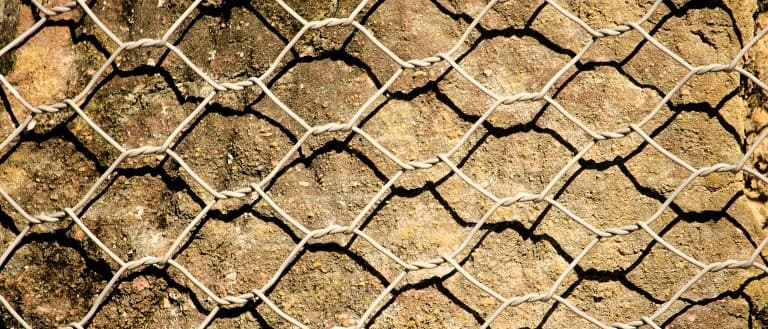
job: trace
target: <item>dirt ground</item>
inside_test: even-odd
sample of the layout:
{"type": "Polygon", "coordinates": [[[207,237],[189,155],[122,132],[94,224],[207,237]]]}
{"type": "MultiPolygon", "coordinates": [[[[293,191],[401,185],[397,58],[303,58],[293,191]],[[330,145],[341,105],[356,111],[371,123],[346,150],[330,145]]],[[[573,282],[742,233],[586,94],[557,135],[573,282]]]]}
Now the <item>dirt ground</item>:
{"type": "MultiPolygon", "coordinates": [[[[675,195],[691,173],[637,134],[597,141],[555,107],[540,99],[500,105],[448,158],[461,175],[442,160],[428,168],[403,171],[399,163],[429,161],[457,145],[496,101],[444,61],[406,70],[379,96],[373,97],[401,67],[364,34],[348,24],[307,31],[273,68],[272,64],[304,25],[276,1],[202,0],[166,39],[184,56],[161,46],[120,50],[119,42],[161,38],[193,2],[187,0],[85,1],[94,17],[78,6],[50,18],[38,31],[7,51],[1,49],[30,28],[43,14],[30,1],[0,0],[0,83],[0,134],[11,137],[0,155],[0,249],[9,254],[0,265],[0,295],[25,323],[35,328],[64,326],[84,320],[88,328],[196,328],[216,311],[207,328],[294,328],[280,312],[311,328],[469,328],[482,326],[503,304],[448,264],[407,272],[382,249],[409,264],[438,259],[470,241],[455,258],[464,272],[505,298],[553,292],[579,310],[606,325],[633,323],[673,303],[654,320],[662,328],[768,328],[768,274],[755,267],[706,273],[679,297],[677,293],[702,270],[641,230],[600,239],[572,217],[576,216],[597,230],[625,227],[664,211],[648,227],[675,249],[704,264],[749,258],[767,236],[768,186],[749,174],[724,172],[701,176],[675,195]],[[544,191],[567,212],[542,201],[517,203],[497,209],[474,234],[472,230],[495,202],[468,184],[462,175],[498,198],[544,191]],[[108,283],[121,267],[103,248],[126,262],[168,254],[189,273],[169,265],[140,266],[126,271],[112,287],[108,283]],[[254,297],[244,304],[219,306],[190,276],[218,297],[237,296],[265,287],[269,302],[254,297]],[[71,206],[89,233],[68,217],[32,226],[12,202],[29,214],[56,214],[71,206]],[[37,115],[16,133],[31,113],[14,93],[36,107],[75,98],[82,115],[70,107],[37,115]],[[353,225],[373,241],[345,232],[313,239],[297,250],[308,232],[332,225],[353,225]],[[208,77],[221,84],[262,77],[272,96],[255,86],[213,93],[208,77]],[[215,191],[234,191],[260,183],[273,204],[253,193],[216,202],[206,185],[215,191]],[[308,128],[352,120],[375,143],[349,130],[324,132],[304,138],[308,128]],[[169,138],[172,154],[144,154],[119,161],[123,149],[163,145],[169,138]],[[87,315],[106,286],[111,288],[93,316],[87,315]],[[556,180],[562,169],[583,150],[584,154],[556,180]],[[568,267],[586,248],[591,248],[571,271],[568,267]]],[[[571,116],[593,132],[616,132],[643,121],[642,132],[693,168],[739,163],[768,125],[768,92],[736,71],[708,73],[692,77],[648,120],[644,120],[689,71],[634,29],[618,35],[600,38],[545,91],[571,116]]],[[[391,0],[367,2],[354,19],[403,60],[430,58],[458,46],[451,59],[495,96],[540,92],[593,38],[586,30],[543,1],[509,1],[495,4],[461,43],[462,35],[487,4],[484,0],[391,0]]],[[[640,27],[690,65],[729,64],[768,22],[765,4],[754,0],[690,1],[664,0],[640,27]]],[[[594,328],[596,324],[551,298],[506,307],[491,323],[491,328],[594,328]]],[[[557,1],[596,31],[640,20],[655,2],[640,0],[557,1]]],[[[296,1],[284,2],[306,21],[349,17],[360,3],[347,0],[296,1]]],[[[768,82],[768,41],[758,41],[737,65],[768,82]]],[[[763,142],[745,163],[763,173],[768,172],[768,142],[763,142]]],[[[7,307],[0,307],[0,327],[23,328],[7,307]]],[[[66,0],[44,0],[45,7],[66,6],[66,0]]],[[[766,265],[765,250],[754,261],[766,265]]]]}

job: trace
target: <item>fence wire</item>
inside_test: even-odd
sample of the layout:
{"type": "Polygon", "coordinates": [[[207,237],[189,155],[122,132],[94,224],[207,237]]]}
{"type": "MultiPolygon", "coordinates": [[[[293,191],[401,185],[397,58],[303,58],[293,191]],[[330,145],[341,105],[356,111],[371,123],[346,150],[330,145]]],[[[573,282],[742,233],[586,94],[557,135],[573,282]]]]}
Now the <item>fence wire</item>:
{"type": "MultiPolygon", "coordinates": [[[[360,19],[361,13],[372,4],[362,0],[348,16],[308,20],[282,0],[274,1],[301,27],[262,74],[237,81],[222,81],[206,73],[175,44],[172,38],[183,23],[201,7],[221,5],[213,1],[197,0],[157,39],[124,40],[103,23],[85,0],[79,0],[48,8],[37,0],[26,3],[39,13],[39,19],[28,29],[0,49],[0,58],[8,56],[60,15],[79,9],[116,45],[79,94],[50,104],[33,104],[2,74],[0,80],[5,91],[26,110],[26,115],[0,144],[0,151],[9,152],[42,117],[59,112],[71,112],[81,119],[119,154],[75,204],[54,212],[32,213],[2,187],[0,193],[10,207],[28,222],[5,247],[0,263],[4,267],[29,237],[34,228],[64,222],[73,223],[119,267],[91,302],[87,313],[75,322],[64,324],[69,328],[86,328],[104,307],[116,287],[135,271],[153,266],[163,272],[176,271],[188,279],[189,287],[200,291],[215,304],[198,327],[208,328],[227,310],[265,305],[281,318],[296,327],[309,328],[297,316],[275,302],[270,294],[290,269],[312,244],[331,235],[343,235],[360,239],[397,264],[400,270],[359,317],[348,324],[351,329],[374,325],[373,320],[410,274],[447,265],[480,292],[495,299],[499,307],[483,317],[479,328],[489,328],[502,313],[524,303],[554,302],[599,328],[659,328],[681,297],[708,274],[725,270],[758,270],[768,275],[768,268],[761,254],[768,244],[768,238],[763,239],[746,258],[707,262],[685,253],[650,227],[697,179],[719,173],[740,174],[768,185],[768,179],[749,163],[768,134],[768,129],[759,134],[744,151],[738,162],[696,167],[660,145],[645,128],[691,80],[705,74],[737,72],[741,77],[768,93],[768,86],[742,65],[749,50],[768,32],[768,28],[759,30],[729,62],[694,65],[657,40],[645,26],[664,1],[656,0],[638,20],[610,28],[595,28],[553,0],[543,1],[539,6],[553,9],[588,33],[591,39],[538,90],[507,95],[494,92],[466,70],[459,59],[462,49],[473,37],[481,20],[495,7],[504,5],[504,1],[490,0],[465,29],[452,48],[425,58],[403,59],[380,40],[360,19]],[[204,206],[177,237],[162,257],[143,255],[132,260],[121,257],[81,219],[86,209],[114,177],[117,169],[131,158],[155,156],[174,162],[188,174],[196,184],[208,193],[204,206]],[[175,148],[186,132],[196,129],[194,122],[205,113],[219,93],[258,89],[305,131],[262,180],[233,189],[219,190],[200,176],[175,148]],[[82,106],[123,53],[139,48],[162,48],[178,56],[186,66],[209,85],[199,103],[160,145],[147,145],[131,148],[120,143],[86,113],[82,106]],[[351,27],[378,48],[398,67],[346,122],[312,125],[269,89],[275,73],[301,39],[314,30],[328,29],[337,26],[351,27]],[[472,142],[473,138],[495,112],[504,106],[527,101],[545,101],[548,110],[557,113],[579,128],[591,140],[578,150],[539,193],[495,194],[461,170],[462,166],[451,157],[472,142]],[[572,70],[576,69],[585,54],[601,39],[615,38],[632,31],[673,60],[687,72],[641,120],[614,131],[595,131],[557,101],[554,85],[572,70]],[[360,137],[399,168],[348,225],[332,224],[320,229],[312,229],[290,214],[269,194],[269,188],[312,136],[340,132],[360,137]],[[520,295],[506,295],[491,288],[462,265],[472,250],[472,242],[477,240],[492,216],[501,209],[525,203],[540,204],[553,207],[592,234],[593,238],[569,263],[547,290],[520,295]],[[419,161],[405,160],[386,147],[363,127],[361,121],[379,99],[389,97],[389,90],[406,72],[439,64],[444,64],[494,101],[451,148],[419,161]],[[630,136],[637,137],[686,171],[688,176],[670,193],[651,216],[623,226],[600,228],[570,209],[555,196],[559,184],[597,144],[630,136]],[[491,205],[482,216],[473,220],[469,232],[456,247],[436,258],[407,262],[367,232],[363,224],[368,215],[407,172],[427,170],[440,164],[445,165],[471,189],[480,193],[491,205]],[[592,250],[615,236],[646,235],[680,259],[696,267],[699,271],[680,287],[653,312],[622,323],[600,318],[578,307],[562,291],[563,284],[592,250]],[[236,294],[222,295],[208,287],[195,273],[175,258],[182,247],[193,239],[217,204],[234,199],[247,203],[263,201],[289,226],[297,231],[298,242],[265,284],[236,294]]],[[[8,291],[0,291],[0,303],[22,328],[33,328],[14,301],[4,298],[8,291]]]]}

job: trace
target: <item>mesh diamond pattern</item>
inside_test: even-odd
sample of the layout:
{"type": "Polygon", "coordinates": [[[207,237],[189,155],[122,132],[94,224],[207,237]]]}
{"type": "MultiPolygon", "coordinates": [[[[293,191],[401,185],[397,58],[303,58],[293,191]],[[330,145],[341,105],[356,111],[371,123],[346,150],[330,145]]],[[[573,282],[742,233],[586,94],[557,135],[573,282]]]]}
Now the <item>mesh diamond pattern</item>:
{"type": "MultiPolygon", "coordinates": [[[[89,301],[88,311],[72,323],[60,323],[70,328],[86,328],[115,296],[118,287],[136,278],[132,273],[153,269],[157,275],[184,279],[177,283],[210,305],[196,327],[213,327],[222,319],[246,312],[272,312],[293,327],[312,328],[276,292],[300,259],[329,242],[338,244],[347,258],[362,257],[349,240],[392,263],[375,296],[357,296],[366,303],[364,312],[338,325],[353,328],[373,327],[394,299],[407,299],[410,279],[423,273],[462,280],[468,289],[489,299],[494,311],[477,313],[478,328],[490,328],[501,315],[527,304],[551,303],[600,328],[659,328],[680,309],[679,302],[707,276],[725,270],[760,272],[745,282],[768,274],[762,253],[768,244],[768,238],[757,241],[747,257],[737,259],[701,260],[653,226],[669,212],[681,212],[676,203],[682,195],[695,191],[696,181],[718,175],[747,177],[750,181],[768,183],[768,178],[750,162],[768,134],[768,129],[749,142],[735,162],[694,165],[661,145],[654,122],[697,76],[737,72],[741,80],[767,92],[768,86],[743,66],[747,53],[768,31],[763,28],[728,61],[695,65],[653,35],[665,23],[651,19],[665,1],[655,0],[639,19],[608,28],[595,28],[554,0],[544,1],[537,8],[556,12],[561,18],[580,27],[590,38],[535,90],[506,94],[484,84],[463,65],[465,57],[476,48],[466,47],[478,38],[480,22],[495,9],[506,5],[504,1],[490,0],[475,14],[450,48],[423,58],[403,58],[366,25],[367,18],[381,4],[362,0],[348,16],[310,20],[282,0],[274,1],[301,29],[283,41],[285,45],[259,75],[233,80],[217,78],[202,68],[200,59],[189,57],[174,38],[202,11],[222,5],[214,1],[196,0],[157,37],[126,40],[121,31],[112,31],[92,9],[95,2],[80,0],[49,7],[37,0],[26,2],[39,16],[38,21],[0,49],[0,59],[26,46],[26,41],[56,22],[57,17],[77,11],[100,30],[108,57],[91,72],[90,80],[77,95],[46,104],[34,104],[3,74],[0,81],[6,96],[23,109],[23,114],[0,144],[0,149],[9,154],[47,116],[64,113],[84,123],[100,143],[106,143],[115,155],[111,162],[98,169],[98,176],[74,202],[59,209],[29,210],[6,187],[13,182],[1,182],[0,194],[7,204],[3,212],[17,212],[25,221],[13,238],[4,243],[0,272],[37,231],[65,227],[84,233],[83,243],[94,245],[103,253],[108,270],[85,269],[106,273],[105,283],[89,301]],[[393,64],[394,72],[384,78],[343,121],[319,123],[291,106],[274,91],[286,60],[298,55],[296,45],[303,38],[336,28],[348,28],[350,33],[372,45],[393,64]],[[631,33],[641,36],[637,47],[652,47],[686,73],[639,119],[612,131],[575,113],[558,96],[571,72],[586,70],[584,56],[605,40],[620,38],[631,33]],[[182,109],[183,117],[159,142],[130,147],[107,129],[89,100],[110,73],[118,69],[121,58],[145,49],[152,66],[158,61],[151,51],[160,49],[204,81],[195,94],[196,106],[182,109]],[[165,232],[174,236],[161,255],[139,254],[128,255],[114,242],[105,241],[98,221],[85,219],[87,210],[96,202],[106,202],[103,191],[113,189],[113,180],[136,159],[158,159],[161,166],[179,167],[180,177],[201,196],[193,216],[179,215],[180,229],[165,232]],[[483,182],[466,170],[465,150],[484,143],[477,132],[492,124],[491,117],[507,108],[532,103],[542,104],[543,111],[565,125],[573,126],[585,143],[555,140],[571,153],[539,191],[500,194],[493,183],[483,182]],[[497,215],[523,207],[545,208],[563,218],[559,223],[587,231],[591,238],[584,244],[567,247],[578,252],[566,258],[554,281],[544,289],[517,294],[494,288],[467,265],[497,215]],[[478,116],[465,115],[451,120],[462,120],[466,127],[454,140],[452,146],[420,159],[407,158],[366,127],[370,115],[392,96],[392,86],[412,74],[440,65],[468,87],[490,99],[478,116]],[[287,149],[271,148],[271,168],[263,168],[264,177],[242,184],[223,184],[206,179],[177,147],[202,126],[200,119],[217,110],[216,103],[222,95],[244,93],[250,90],[272,104],[276,110],[265,115],[267,121],[288,120],[295,133],[287,149]],[[570,298],[572,277],[589,275],[582,267],[585,260],[616,237],[640,237],[646,248],[663,248],[671,263],[683,262],[696,270],[687,282],[671,288],[672,294],[656,302],[655,312],[631,315],[627,321],[607,318],[586,311],[570,298]],[[633,220],[613,226],[599,225],[561,198],[574,172],[590,165],[584,156],[615,140],[634,140],[644,151],[657,152],[684,173],[647,217],[635,218],[634,204],[600,205],[596,207],[623,207],[633,220]],[[293,241],[262,282],[229,294],[200,278],[181,258],[189,244],[205,239],[205,227],[216,225],[211,219],[224,204],[259,204],[283,232],[269,232],[282,242],[287,234],[293,241]],[[451,249],[440,248],[415,255],[398,249],[394,236],[368,229],[370,220],[376,220],[382,205],[392,202],[390,194],[412,173],[428,174],[438,169],[487,206],[475,219],[462,214],[464,231],[435,227],[456,242],[451,249]],[[308,181],[286,182],[283,176],[297,158],[325,135],[352,137],[371,152],[357,156],[381,181],[370,187],[363,207],[349,207],[354,216],[339,215],[332,220],[323,217],[321,229],[291,208],[320,202],[308,195],[301,201],[283,198],[272,190],[281,184],[311,185],[308,181]]],[[[0,290],[0,304],[17,323],[5,325],[34,328],[34,321],[18,309],[18,300],[6,299],[7,291],[0,290]]],[[[406,209],[395,216],[418,218],[419,213],[406,209]]],[[[534,168],[518,167],[518,175],[524,177],[534,168]]],[[[312,212],[307,217],[313,220],[330,214],[312,212]]],[[[239,136],[239,144],[248,146],[247,137],[239,136]]],[[[434,191],[420,196],[432,198],[440,193],[434,191]]],[[[214,141],[226,149],[228,140],[214,141]]],[[[431,182],[415,187],[429,190],[431,182]]],[[[363,187],[350,186],[350,195],[363,187]]],[[[234,254],[238,245],[228,245],[234,254]]],[[[216,62],[215,51],[208,60],[216,62]]],[[[338,101],[329,95],[329,104],[338,101]]],[[[600,93],[600,89],[581,92],[600,93]]]]}

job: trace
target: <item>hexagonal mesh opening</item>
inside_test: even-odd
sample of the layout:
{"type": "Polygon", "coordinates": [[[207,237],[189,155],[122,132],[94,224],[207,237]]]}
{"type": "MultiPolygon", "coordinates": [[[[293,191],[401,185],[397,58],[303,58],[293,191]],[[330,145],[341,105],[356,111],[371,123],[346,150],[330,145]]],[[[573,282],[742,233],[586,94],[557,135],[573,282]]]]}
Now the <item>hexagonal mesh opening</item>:
{"type": "Polygon", "coordinates": [[[768,37],[768,8],[760,1],[578,1],[314,0],[310,1],[156,0],[126,1],[0,0],[0,327],[321,328],[508,328],[768,327],[768,128],[768,37]]]}

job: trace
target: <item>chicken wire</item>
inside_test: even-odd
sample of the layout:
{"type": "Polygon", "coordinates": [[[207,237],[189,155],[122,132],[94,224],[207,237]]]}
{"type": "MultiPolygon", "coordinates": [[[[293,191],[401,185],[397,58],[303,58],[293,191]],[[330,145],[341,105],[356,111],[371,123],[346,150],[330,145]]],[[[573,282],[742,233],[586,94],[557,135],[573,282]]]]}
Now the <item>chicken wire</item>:
{"type": "MultiPolygon", "coordinates": [[[[386,305],[385,301],[410,273],[449,266],[482,292],[495,299],[499,304],[495,311],[484,317],[481,328],[490,327],[501,313],[522,303],[556,302],[599,328],[660,328],[659,321],[687,291],[709,273],[730,269],[757,269],[768,275],[768,269],[761,255],[768,242],[768,238],[762,240],[747,258],[705,262],[683,252],[650,227],[697,178],[719,173],[740,173],[768,184],[768,178],[748,163],[768,134],[768,129],[758,135],[737,163],[719,163],[697,168],[661,146],[644,128],[690,80],[700,75],[718,72],[735,72],[768,93],[768,86],[740,65],[748,52],[768,31],[760,30],[729,62],[695,66],[657,40],[643,26],[665,1],[657,0],[640,19],[611,28],[596,29],[552,0],[542,2],[582,28],[592,37],[540,90],[507,95],[495,93],[465,70],[457,59],[462,47],[476,30],[477,26],[493,7],[503,5],[503,1],[491,0],[474,18],[452,48],[427,58],[403,59],[383,43],[358,18],[370,1],[361,1],[348,17],[308,20],[283,1],[275,2],[303,27],[287,43],[263,74],[238,81],[220,81],[205,72],[169,39],[199,6],[216,4],[212,1],[195,0],[159,39],[122,40],[103,23],[84,0],[80,0],[49,8],[36,0],[28,2],[39,12],[41,17],[30,28],[0,49],[0,58],[7,56],[43,28],[53,18],[76,9],[82,10],[117,46],[79,94],[52,104],[30,104],[5,76],[0,75],[0,83],[28,112],[0,145],[0,150],[6,151],[37,123],[36,118],[56,112],[72,111],[120,154],[76,204],[56,212],[32,214],[25,209],[8,193],[0,188],[3,199],[29,222],[6,247],[0,261],[5,266],[35,226],[51,225],[56,222],[71,221],[85,233],[119,268],[93,301],[87,313],[79,321],[67,324],[69,328],[86,328],[109,298],[114,289],[132,271],[153,266],[164,271],[177,271],[187,278],[189,283],[216,304],[198,326],[204,328],[212,324],[224,309],[252,307],[253,303],[263,303],[288,323],[301,328],[309,327],[270,299],[270,293],[300,256],[313,242],[330,235],[357,236],[402,268],[351,327],[360,328],[370,326],[373,315],[386,305]],[[96,198],[120,165],[130,158],[157,155],[171,159],[210,195],[203,208],[177,237],[162,257],[144,256],[134,260],[121,258],[80,219],[87,205],[96,198]],[[173,131],[162,144],[129,148],[120,143],[87,115],[81,105],[121,54],[133,48],[165,48],[176,55],[211,87],[197,107],[173,131]],[[201,116],[220,92],[259,89],[306,131],[262,180],[232,190],[217,190],[197,173],[175,149],[184,132],[195,127],[192,123],[201,116]],[[313,30],[321,30],[336,26],[352,26],[355,33],[361,33],[400,68],[345,122],[313,126],[277,97],[268,86],[275,71],[300,39],[313,30]],[[635,30],[648,42],[685,69],[687,73],[642,120],[615,131],[595,131],[572,114],[555,98],[553,87],[600,39],[616,37],[635,30]],[[502,106],[525,101],[542,101],[549,105],[547,111],[555,111],[580,128],[591,140],[580,148],[538,194],[496,195],[464,173],[451,157],[472,140],[473,134],[502,106]],[[400,168],[384,185],[348,225],[333,224],[321,229],[312,230],[284,210],[268,193],[271,184],[305,143],[313,136],[343,131],[361,137],[400,168]],[[492,289],[462,266],[462,262],[482,228],[499,209],[521,203],[539,203],[552,206],[593,234],[593,238],[562,272],[548,290],[521,295],[505,295],[492,289]],[[388,97],[388,89],[407,71],[437,64],[445,63],[473,86],[494,100],[493,104],[475,121],[452,148],[421,161],[406,161],[384,146],[361,126],[361,120],[379,97],[388,97]],[[651,216],[630,225],[600,229],[565,206],[554,195],[558,183],[595,146],[607,140],[626,138],[631,135],[639,136],[648,145],[687,171],[688,177],[673,191],[651,216]],[[654,312],[625,323],[608,323],[582,310],[557,291],[591,250],[612,236],[646,234],[679,258],[697,267],[698,271],[654,312]],[[486,213],[474,221],[469,233],[457,247],[437,258],[408,262],[399,257],[361,228],[364,219],[406,172],[425,170],[443,163],[470,188],[482,194],[492,205],[486,213]],[[208,287],[191,271],[175,259],[177,252],[195,233],[216,204],[228,199],[240,199],[246,202],[264,201],[289,225],[300,232],[300,239],[267,283],[236,295],[220,295],[208,287]]],[[[0,303],[24,329],[32,327],[12,302],[3,297],[4,291],[0,291],[0,303]]]]}

